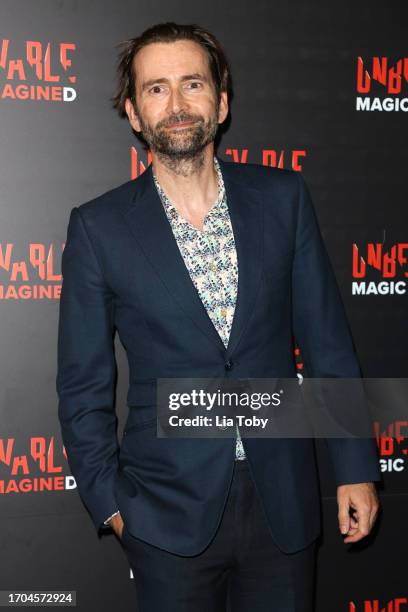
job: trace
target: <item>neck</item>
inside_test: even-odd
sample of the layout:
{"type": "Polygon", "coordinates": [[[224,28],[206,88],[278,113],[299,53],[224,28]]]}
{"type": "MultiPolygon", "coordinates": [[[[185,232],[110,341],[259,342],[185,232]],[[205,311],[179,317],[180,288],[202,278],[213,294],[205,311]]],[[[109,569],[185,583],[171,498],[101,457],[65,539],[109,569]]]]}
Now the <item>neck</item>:
{"type": "Polygon", "coordinates": [[[153,170],[161,187],[178,210],[187,217],[199,214],[205,214],[217,199],[218,189],[217,177],[213,162],[214,156],[213,146],[208,146],[195,157],[191,159],[174,160],[152,151],[152,160],[153,170]]]}

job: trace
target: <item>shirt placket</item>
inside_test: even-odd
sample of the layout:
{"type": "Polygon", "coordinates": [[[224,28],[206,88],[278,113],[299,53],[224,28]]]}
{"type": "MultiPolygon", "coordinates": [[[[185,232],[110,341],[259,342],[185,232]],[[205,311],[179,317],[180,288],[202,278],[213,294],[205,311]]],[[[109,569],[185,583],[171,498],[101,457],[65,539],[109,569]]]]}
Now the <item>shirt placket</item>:
{"type": "MultiPolygon", "coordinates": [[[[216,230],[216,219],[220,209],[220,205],[225,202],[225,193],[219,168],[216,163],[219,183],[218,200],[204,218],[203,228],[201,232],[180,215],[177,210],[167,197],[158,184],[157,185],[163,203],[171,220],[171,224],[180,250],[190,272],[190,255],[182,237],[187,233],[189,242],[197,248],[200,243],[201,261],[205,261],[205,272],[209,275],[214,286],[213,296],[222,295],[221,306],[217,297],[215,311],[196,287],[203,303],[225,346],[227,348],[232,321],[228,319],[227,298],[227,289],[219,268],[219,253],[221,253],[220,240],[216,230]]],[[[246,457],[238,427],[236,425],[236,432],[237,436],[235,450],[235,459],[245,459],[246,457]]]]}

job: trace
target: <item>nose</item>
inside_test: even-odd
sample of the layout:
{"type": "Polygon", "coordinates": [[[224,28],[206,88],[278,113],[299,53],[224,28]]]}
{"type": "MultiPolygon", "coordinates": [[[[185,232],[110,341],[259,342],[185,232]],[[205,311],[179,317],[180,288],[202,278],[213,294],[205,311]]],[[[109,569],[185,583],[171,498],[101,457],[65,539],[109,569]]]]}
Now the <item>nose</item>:
{"type": "Polygon", "coordinates": [[[169,96],[168,101],[167,111],[174,114],[178,113],[186,108],[186,101],[182,91],[177,87],[172,89],[169,96]]]}

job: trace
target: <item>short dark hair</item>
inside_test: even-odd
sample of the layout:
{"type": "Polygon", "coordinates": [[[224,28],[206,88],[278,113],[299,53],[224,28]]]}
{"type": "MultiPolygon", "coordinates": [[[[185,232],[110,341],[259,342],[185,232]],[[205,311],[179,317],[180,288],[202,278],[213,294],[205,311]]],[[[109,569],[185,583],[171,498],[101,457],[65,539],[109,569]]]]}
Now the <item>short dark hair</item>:
{"type": "Polygon", "coordinates": [[[116,46],[122,49],[119,54],[117,67],[118,85],[115,95],[110,99],[121,118],[126,118],[125,102],[126,98],[130,98],[135,106],[135,87],[136,77],[133,64],[134,57],[142,48],[150,44],[163,42],[168,43],[180,40],[190,40],[199,44],[206,51],[218,101],[221,92],[226,91],[229,95],[232,89],[230,69],[224,50],[216,37],[207,30],[195,24],[183,25],[172,22],[167,22],[154,25],[143,32],[140,36],[122,41],[116,46]]]}

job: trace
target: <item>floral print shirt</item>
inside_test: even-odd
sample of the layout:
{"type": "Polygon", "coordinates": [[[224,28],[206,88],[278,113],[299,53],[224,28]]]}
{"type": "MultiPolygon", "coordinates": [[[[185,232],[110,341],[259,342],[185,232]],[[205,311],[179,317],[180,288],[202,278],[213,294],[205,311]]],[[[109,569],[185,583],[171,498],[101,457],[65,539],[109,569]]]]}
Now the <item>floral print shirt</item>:
{"type": "MultiPolygon", "coordinates": [[[[226,197],[226,192],[222,175],[218,161],[214,155],[214,163],[218,179],[218,199],[205,216],[202,231],[197,228],[181,216],[161,187],[153,170],[154,182],[182,256],[191,278],[210,317],[226,348],[227,347],[235,308],[238,284],[238,273],[237,258],[234,237],[226,197]]],[[[237,427],[237,434],[235,459],[245,459],[245,453],[237,427]]]]}

